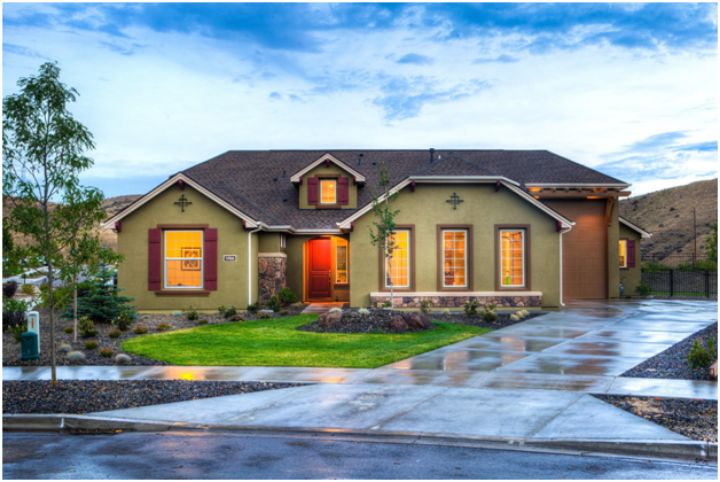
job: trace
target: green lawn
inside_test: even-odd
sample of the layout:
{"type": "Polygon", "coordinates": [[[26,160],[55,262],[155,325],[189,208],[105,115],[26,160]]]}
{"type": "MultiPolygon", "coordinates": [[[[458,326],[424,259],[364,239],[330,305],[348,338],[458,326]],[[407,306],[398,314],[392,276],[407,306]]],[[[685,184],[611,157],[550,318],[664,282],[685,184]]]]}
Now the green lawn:
{"type": "Polygon", "coordinates": [[[307,332],[295,329],[312,321],[318,315],[299,315],[292,317],[204,326],[166,333],[134,337],[124,342],[123,347],[127,352],[178,365],[233,366],[290,366],[325,367],[374,368],[474,336],[486,333],[489,329],[458,324],[436,323],[433,330],[402,334],[339,334],[307,332]]]}

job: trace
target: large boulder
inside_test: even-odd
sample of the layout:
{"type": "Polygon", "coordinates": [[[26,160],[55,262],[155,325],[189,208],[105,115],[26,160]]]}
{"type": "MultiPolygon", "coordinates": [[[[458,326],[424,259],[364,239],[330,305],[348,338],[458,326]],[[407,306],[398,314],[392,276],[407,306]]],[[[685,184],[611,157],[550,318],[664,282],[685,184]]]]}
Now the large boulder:
{"type": "Polygon", "coordinates": [[[403,332],[407,331],[409,326],[405,319],[402,315],[394,315],[390,322],[390,327],[393,331],[398,332],[403,332]]]}
{"type": "Polygon", "coordinates": [[[413,329],[426,329],[432,327],[432,325],[429,319],[425,314],[417,312],[411,312],[405,313],[403,315],[404,320],[409,327],[413,329]]]}
{"type": "Polygon", "coordinates": [[[343,311],[334,311],[332,310],[327,312],[320,315],[319,320],[318,320],[320,324],[326,326],[333,325],[340,322],[343,316],[343,311]]]}

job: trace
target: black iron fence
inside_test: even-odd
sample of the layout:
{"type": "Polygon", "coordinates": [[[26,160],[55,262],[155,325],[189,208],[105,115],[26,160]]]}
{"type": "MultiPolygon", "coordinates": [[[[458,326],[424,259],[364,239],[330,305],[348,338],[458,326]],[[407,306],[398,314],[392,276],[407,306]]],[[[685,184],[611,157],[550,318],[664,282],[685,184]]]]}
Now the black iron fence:
{"type": "Polygon", "coordinates": [[[650,294],[660,297],[697,298],[702,298],[717,299],[717,271],[684,271],[671,269],[666,271],[642,272],[642,283],[650,289],[650,294]]]}

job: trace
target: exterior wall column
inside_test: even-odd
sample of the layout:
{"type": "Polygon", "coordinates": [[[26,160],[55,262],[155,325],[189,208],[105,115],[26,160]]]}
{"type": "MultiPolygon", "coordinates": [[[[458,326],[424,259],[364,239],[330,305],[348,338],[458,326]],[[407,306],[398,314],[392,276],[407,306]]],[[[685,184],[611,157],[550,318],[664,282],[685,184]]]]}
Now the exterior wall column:
{"type": "Polygon", "coordinates": [[[274,295],[287,286],[287,255],[282,252],[258,252],[258,302],[265,303],[274,295]]]}
{"type": "Polygon", "coordinates": [[[620,271],[619,264],[619,241],[620,237],[619,220],[619,199],[616,197],[609,200],[610,206],[609,205],[608,233],[607,237],[608,243],[607,251],[608,273],[608,298],[619,298],[620,271]]]}

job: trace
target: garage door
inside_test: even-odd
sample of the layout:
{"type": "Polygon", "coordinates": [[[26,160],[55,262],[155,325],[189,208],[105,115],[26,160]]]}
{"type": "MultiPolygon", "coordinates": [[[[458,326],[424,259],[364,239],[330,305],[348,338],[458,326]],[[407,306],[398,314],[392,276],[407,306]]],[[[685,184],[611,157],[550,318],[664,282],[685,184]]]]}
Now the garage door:
{"type": "Polygon", "coordinates": [[[607,227],[604,220],[605,208],[605,201],[571,201],[553,200],[545,203],[576,223],[572,230],[563,236],[563,295],[565,300],[578,299],[607,299],[607,227]]]}

